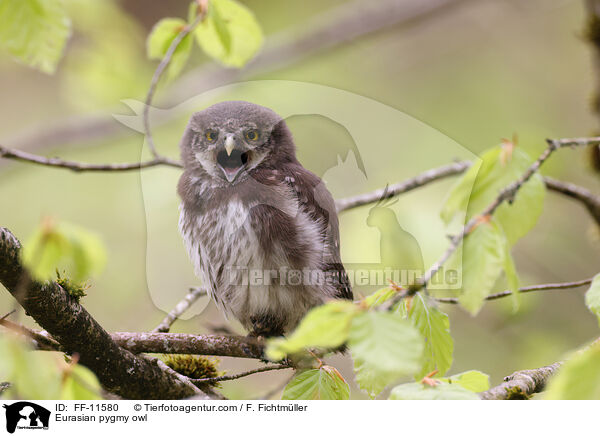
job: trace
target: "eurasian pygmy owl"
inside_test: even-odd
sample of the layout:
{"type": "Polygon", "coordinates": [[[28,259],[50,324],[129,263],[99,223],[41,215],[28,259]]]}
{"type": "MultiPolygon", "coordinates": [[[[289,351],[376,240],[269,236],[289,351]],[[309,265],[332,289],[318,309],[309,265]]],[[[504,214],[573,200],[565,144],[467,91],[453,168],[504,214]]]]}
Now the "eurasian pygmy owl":
{"type": "Polygon", "coordinates": [[[332,196],[318,177],[303,167],[297,160],[292,135],[283,119],[268,108],[242,101],[221,102],[192,115],[180,144],[184,170],[177,187],[181,198],[179,227],[196,273],[220,309],[238,319],[251,334],[265,336],[280,335],[293,329],[310,308],[334,298],[352,299],[352,293],[340,257],[338,220],[332,196]]]}

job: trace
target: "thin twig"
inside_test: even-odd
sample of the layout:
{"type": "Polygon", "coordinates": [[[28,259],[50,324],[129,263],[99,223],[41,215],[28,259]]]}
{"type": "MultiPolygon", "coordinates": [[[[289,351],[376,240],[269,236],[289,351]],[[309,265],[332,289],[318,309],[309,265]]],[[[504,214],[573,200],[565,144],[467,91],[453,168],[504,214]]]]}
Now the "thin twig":
{"type": "Polygon", "coordinates": [[[600,145],[600,137],[583,137],[573,138],[551,139],[547,139],[546,141],[549,147],[550,148],[554,148],[554,150],[561,148],[568,147],[577,147],[594,146],[600,145]]]}
{"type": "Polygon", "coordinates": [[[289,365],[285,364],[278,364],[276,365],[271,365],[251,370],[233,375],[208,378],[190,379],[193,383],[199,384],[214,383],[218,382],[234,380],[254,374],[275,370],[288,369],[293,368],[289,365]]]}
{"type": "Polygon", "coordinates": [[[600,224],[600,196],[594,194],[586,188],[570,183],[561,181],[548,177],[544,177],[544,181],[548,189],[576,200],[582,203],[599,226],[600,224]]]}
{"type": "MultiPolygon", "coordinates": [[[[443,13],[450,12],[457,6],[471,0],[381,0],[376,3],[357,0],[351,3],[346,2],[341,5],[318,14],[292,28],[276,33],[267,39],[263,50],[244,69],[223,68],[208,62],[186,73],[169,88],[160,103],[165,107],[173,107],[188,99],[191,95],[231,83],[252,78],[285,68],[303,61],[308,58],[355,42],[359,39],[387,29],[397,29],[403,25],[412,25],[434,18],[443,13]]],[[[32,151],[72,143],[85,143],[94,139],[101,139],[131,131],[115,121],[111,115],[100,114],[73,117],[38,126],[28,126],[24,132],[5,141],[10,147],[32,151]]],[[[171,111],[153,120],[155,124],[168,122],[175,114],[171,111]]],[[[118,112],[120,108],[113,108],[112,113],[118,112]]]]}
{"type": "Polygon", "coordinates": [[[148,359],[153,362],[163,371],[167,373],[171,374],[178,379],[185,385],[189,387],[194,392],[194,396],[199,397],[207,400],[211,399],[208,394],[199,389],[189,378],[182,375],[175,371],[159,359],[154,357],[148,359]]]}
{"type": "Polygon", "coordinates": [[[205,3],[199,2],[199,13],[192,24],[185,26],[172,41],[164,57],[157,67],[152,78],[150,86],[146,96],[143,114],[143,122],[145,134],[148,142],[148,146],[153,156],[157,159],[161,158],[156,148],[150,128],[149,111],[158,83],[164,72],[170,63],[172,57],[182,40],[206,17],[207,9],[205,3]]]}
{"type": "Polygon", "coordinates": [[[547,139],[547,147],[534,163],[527,169],[519,179],[513,182],[503,189],[499,194],[479,215],[475,216],[468,221],[459,234],[450,238],[451,242],[449,247],[435,263],[426,271],[421,279],[413,286],[399,292],[396,295],[381,306],[381,310],[389,310],[404,298],[411,296],[425,288],[431,279],[440,269],[458,248],[464,239],[474,231],[480,224],[484,225],[501,205],[506,202],[512,203],[517,193],[523,185],[533,177],[545,161],[556,151],[564,147],[570,147],[596,145],[600,144],[600,137],[593,137],[591,138],[581,138],[547,139]]]}
{"type": "Polygon", "coordinates": [[[388,30],[393,31],[405,26],[413,26],[437,18],[446,13],[453,13],[462,4],[468,4],[473,0],[379,0],[375,2],[367,2],[362,0],[344,2],[290,28],[269,37],[260,53],[242,69],[230,69],[217,68],[211,65],[207,68],[202,67],[183,76],[169,91],[169,98],[178,102],[188,99],[192,95],[227,84],[266,74],[298,63],[310,57],[328,52],[364,37],[388,30]]]}
{"type": "Polygon", "coordinates": [[[7,390],[11,387],[11,383],[7,382],[0,382],[0,395],[6,390],[7,390]]]}
{"type": "MultiPolygon", "coordinates": [[[[551,290],[570,289],[579,287],[591,284],[593,278],[578,281],[559,283],[554,283],[538,285],[533,285],[519,288],[518,293],[526,293],[530,292],[551,290]]],[[[512,291],[507,290],[486,296],[485,300],[495,300],[512,295],[512,291]]],[[[436,301],[442,303],[455,304],[459,304],[459,300],[456,298],[436,298],[436,301]]]]}
{"type": "Polygon", "coordinates": [[[0,324],[6,328],[20,334],[30,338],[34,340],[40,350],[55,351],[63,351],[61,344],[56,341],[52,338],[44,335],[40,332],[31,329],[23,325],[9,321],[4,318],[0,319],[0,324]]]}
{"type": "Polygon", "coordinates": [[[102,172],[127,171],[138,170],[163,165],[181,168],[182,166],[180,162],[164,157],[158,157],[148,161],[129,163],[120,163],[98,164],[84,163],[64,160],[59,158],[48,158],[19,150],[14,149],[10,149],[0,145],[0,157],[10,159],[46,166],[67,169],[77,172],[92,171],[102,172]]]}
{"type": "Polygon", "coordinates": [[[439,167],[434,169],[428,170],[414,177],[398,183],[388,186],[387,189],[383,188],[367,193],[341,199],[336,201],[336,208],[338,213],[381,200],[399,195],[423,186],[437,180],[464,172],[472,163],[468,161],[461,161],[439,167]]]}
{"type": "MultiPolygon", "coordinates": [[[[116,172],[140,170],[163,165],[178,168],[182,167],[181,162],[164,157],[157,158],[142,162],[126,163],[91,164],[65,160],[58,158],[48,158],[19,150],[11,149],[0,145],[0,157],[22,161],[45,166],[68,169],[77,172],[93,171],[102,172],[116,172]]],[[[385,197],[396,196],[413,190],[438,180],[462,173],[472,164],[467,161],[461,161],[428,170],[416,176],[389,186],[385,197]]],[[[600,225],[600,196],[595,195],[585,188],[571,183],[561,181],[548,177],[544,177],[544,181],[548,189],[579,201],[585,206],[600,225]]],[[[385,188],[381,188],[374,191],[337,200],[336,205],[338,212],[350,210],[380,200],[385,188]]],[[[591,141],[598,138],[586,138],[591,141]]],[[[568,139],[559,141],[573,141],[568,139]]]]}
{"type": "Polygon", "coordinates": [[[14,309],[12,310],[0,318],[0,321],[3,321],[11,315],[16,312],[16,309],[14,309]]]}
{"type": "Polygon", "coordinates": [[[192,304],[200,298],[207,295],[207,291],[203,288],[195,287],[190,289],[186,296],[172,309],[156,328],[153,329],[152,332],[161,332],[165,333],[169,331],[173,323],[186,311],[190,308],[192,304]]]}

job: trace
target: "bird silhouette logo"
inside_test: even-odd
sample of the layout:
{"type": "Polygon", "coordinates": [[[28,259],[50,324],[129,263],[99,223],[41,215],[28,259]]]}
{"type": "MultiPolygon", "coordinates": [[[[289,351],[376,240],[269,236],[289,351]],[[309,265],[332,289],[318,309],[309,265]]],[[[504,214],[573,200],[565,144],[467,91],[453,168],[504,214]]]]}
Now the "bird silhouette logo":
{"type": "MultiPolygon", "coordinates": [[[[169,108],[148,108],[149,119],[154,129],[176,122],[181,124],[197,111],[223,101],[246,101],[269,108],[278,114],[289,126],[297,146],[297,160],[324,182],[311,188],[316,192],[326,187],[335,200],[343,200],[383,186],[392,177],[395,183],[399,177],[410,177],[435,164],[447,162],[447,158],[478,159],[474,154],[440,132],[405,113],[372,99],[343,90],[311,83],[280,80],[261,80],[236,83],[205,91],[169,108]],[[443,152],[432,154],[432,147],[443,152]]],[[[340,253],[351,285],[365,294],[387,285],[384,269],[392,269],[404,274],[399,284],[414,278],[422,268],[423,259],[430,260],[437,248],[427,244],[420,246],[417,239],[424,244],[429,235],[445,231],[439,228],[423,231],[425,221],[410,227],[407,220],[425,216],[429,225],[429,218],[438,212],[442,194],[434,192],[420,200],[419,206],[406,214],[386,196],[379,204],[355,208],[342,216],[340,236],[340,253]]],[[[198,282],[178,230],[178,196],[174,195],[180,173],[169,168],[139,173],[146,219],[146,269],[149,293],[155,306],[167,312],[180,300],[189,286],[198,282]],[[169,265],[165,264],[164,250],[171,252],[169,265]]],[[[145,103],[129,100],[124,102],[134,114],[114,114],[115,119],[134,130],[145,134],[143,118],[145,103]]],[[[259,209],[277,209],[293,218],[298,212],[267,196],[259,205],[259,209]]],[[[186,312],[185,320],[199,314],[208,307],[209,297],[205,296],[186,312]]],[[[269,191],[270,182],[261,179],[249,180],[247,189],[256,192],[269,191]]],[[[175,157],[176,140],[159,143],[161,153],[175,157]]],[[[441,289],[458,289],[460,280],[449,283],[444,272],[440,285],[430,282],[441,289]]],[[[246,226],[248,217],[232,210],[232,217],[241,229],[246,226]]],[[[142,148],[141,160],[152,159],[146,140],[142,148]]],[[[322,202],[315,198],[315,203],[325,209],[322,202]]]]}
{"type": "Polygon", "coordinates": [[[398,201],[398,199],[392,199],[386,185],[380,200],[370,209],[366,224],[370,227],[376,227],[380,234],[380,269],[392,272],[392,276],[398,280],[400,285],[409,286],[422,276],[424,271],[424,263],[421,248],[417,239],[410,233],[402,228],[394,210],[390,207],[398,201]]]}

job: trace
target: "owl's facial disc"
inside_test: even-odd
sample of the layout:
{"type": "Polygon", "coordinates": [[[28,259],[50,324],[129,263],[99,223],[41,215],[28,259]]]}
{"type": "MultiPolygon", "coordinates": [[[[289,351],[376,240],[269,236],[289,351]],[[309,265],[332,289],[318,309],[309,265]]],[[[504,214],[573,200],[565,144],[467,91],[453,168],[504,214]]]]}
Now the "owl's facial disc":
{"type": "Polygon", "coordinates": [[[225,139],[224,147],[217,153],[216,160],[229,183],[233,182],[237,176],[245,167],[249,160],[249,151],[238,147],[233,138],[230,136],[225,139]]]}

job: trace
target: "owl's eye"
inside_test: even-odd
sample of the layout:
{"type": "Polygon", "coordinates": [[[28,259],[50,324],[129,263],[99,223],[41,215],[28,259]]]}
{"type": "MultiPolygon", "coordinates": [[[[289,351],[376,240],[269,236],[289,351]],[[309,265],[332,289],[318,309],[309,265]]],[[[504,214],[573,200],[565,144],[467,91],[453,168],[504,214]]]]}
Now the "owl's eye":
{"type": "Polygon", "coordinates": [[[246,139],[250,141],[254,141],[258,140],[259,136],[257,130],[253,129],[246,131],[245,135],[246,139]]]}
{"type": "Polygon", "coordinates": [[[218,134],[216,131],[212,130],[207,130],[205,133],[205,137],[208,142],[213,142],[217,140],[218,134]]]}

